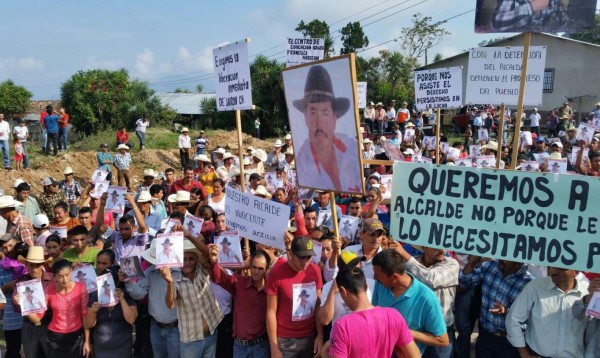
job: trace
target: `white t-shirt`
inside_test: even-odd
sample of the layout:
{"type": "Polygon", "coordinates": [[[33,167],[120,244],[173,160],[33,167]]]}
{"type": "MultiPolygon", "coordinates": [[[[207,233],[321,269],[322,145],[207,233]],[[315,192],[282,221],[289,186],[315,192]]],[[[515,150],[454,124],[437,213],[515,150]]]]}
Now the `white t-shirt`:
{"type": "Polygon", "coordinates": [[[21,141],[22,142],[26,141],[28,133],[28,128],[25,126],[21,127],[20,125],[13,128],[13,132],[21,141]]]}
{"type": "Polygon", "coordinates": [[[149,125],[149,121],[143,122],[143,120],[141,118],[136,121],[136,131],[144,132],[145,134],[146,130],[146,129],[149,125]]]}
{"type": "Polygon", "coordinates": [[[538,127],[541,119],[541,115],[538,113],[532,113],[529,118],[531,122],[530,126],[533,127],[538,127]]]}
{"type": "Polygon", "coordinates": [[[10,126],[8,122],[4,120],[0,122],[0,140],[9,140],[10,128],[10,126]]]}
{"type": "MultiPolygon", "coordinates": [[[[346,306],[339,292],[335,294],[334,301],[334,315],[332,321],[333,325],[336,321],[336,320],[343,316],[352,312],[352,310],[346,306]]],[[[333,284],[333,281],[329,281],[323,286],[322,291],[321,308],[325,303],[333,284]]],[[[371,278],[366,278],[367,284],[367,290],[366,294],[370,302],[372,298],[372,289],[374,289],[375,284],[375,280],[371,278]]]]}

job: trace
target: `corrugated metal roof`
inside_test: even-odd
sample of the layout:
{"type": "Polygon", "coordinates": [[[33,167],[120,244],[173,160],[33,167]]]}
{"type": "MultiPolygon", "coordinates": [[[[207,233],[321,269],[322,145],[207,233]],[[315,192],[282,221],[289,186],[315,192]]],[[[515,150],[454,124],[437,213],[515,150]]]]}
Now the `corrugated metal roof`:
{"type": "Polygon", "coordinates": [[[162,105],[167,105],[180,114],[203,114],[200,107],[200,104],[203,98],[214,98],[217,96],[213,93],[179,93],[157,92],[153,95],[159,99],[162,105]]]}

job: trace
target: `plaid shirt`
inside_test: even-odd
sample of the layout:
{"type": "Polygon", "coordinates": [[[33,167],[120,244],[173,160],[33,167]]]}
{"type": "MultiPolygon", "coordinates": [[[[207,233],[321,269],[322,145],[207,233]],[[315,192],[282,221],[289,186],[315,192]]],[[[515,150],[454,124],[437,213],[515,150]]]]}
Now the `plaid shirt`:
{"type": "Polygon", "coordinates": [[[446,257],[444,261],[439,262],[429,267],[425,267],[422,263],[423,259],[423,255],[413,258],[407,261],[407,270],[414,275],[417,279],[430,288],[431,288],[439,300],[441,305],[447,327],[454,325],[454,317],[453,310],[458,283],[459,267],[458,262],[452,258],[446,257]]]}
{"type": "Polygon", "coordinates": [[[188,343],[206,338],[204,335],[202,322],[205,321],[209,328],[210,334],[214,333],[223,318],[223,315],[216,300],[210,285],[209,272],[198,265],[196,269],[196,275],[193,282],[191,281],[178,271],[172,272],[176,294],[176,304],[179,323],[180,339],[181,343],[188,343]]]}
{"type": "Polygon", "coordinates": [[[74,180],[72,180],[70,184],[66,182],[68,181],[64,180],[60,182],[60,189],[64,192],[67,199],[68,204],[69,203],[74,201],[82,195],[82,189],[79,183],[74,180]]]}
{"type": "Polygon", "coordinates": [[[117,154],[114,157],[114,164],[117,166],[118,170],[129,170],[132,159],[130,153],[125,152],[125,155],[117,154]]]}
{"type": "Polygon", "coordinates": [[[62,201],[66,203],[67,201],[66,197],[63,191],[59,190],[57,193],[53,194],[42,193],[42,195],[38,198],[38,202],[40,210],[48,217],[50,221],[54,218],[53,209],[55,205],[62,201]]]}
{"type": "Polygon", "coordinates": [[[504,277],[503,273],[499,270],[497,261],[491,261],[485,263],[468,274],[461,273],[459,277],[460,285],[467,288],[476,286],[482,283],[482,304],[479,318],[482,328],[491,333],[506,333],[505,316],[495,315],[489,312],[489,308],[494,308],[494,303],[499,301],[508,311],[514,301],[524,288],[533,278],[528,272],[528,265],[524,264],[519,270],[508,276],[504,277]]]}
{"type": "Polygon", "coordinates": [[[24,216],[19,213],[16,218],[12,222],[8,223],[7,232],[9,232],[16,237],[21,241],[25,242],[29,246],[33,246],[34,242],[34,230],[32,225],[30,221],[24,216]]]}
{"type": "Polygon", "coordinates": [[[494,30],[504,32],[519,32],[524,31],[539,32],[543,30],[545,32],[552,32],[551,29],[560,29],[568,26],[569,18],[564,8],[561,0],[550,0],[547,8],[539,12],[539,15],[534,15],[530,0],[500,0],[495,11],[492,23],[494,30]]]}

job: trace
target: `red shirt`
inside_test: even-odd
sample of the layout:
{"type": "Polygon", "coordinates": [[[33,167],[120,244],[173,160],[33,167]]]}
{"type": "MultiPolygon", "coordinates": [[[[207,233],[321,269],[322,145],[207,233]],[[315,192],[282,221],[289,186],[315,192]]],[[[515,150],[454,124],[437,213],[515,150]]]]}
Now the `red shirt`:
{"type": "Polygon", "coordinates": [[[315,317],[315,309],[319,303],[317,301],[317,291],[320,291],[323,285],[320,271],[317,265],[310,263],[307,269],[302,272],[295,272],[288,263],[277,265],[271,269],[268,277],[266,289],[267,294],[278,298],[276,317],[277,317],[277,336],[285,338],[296,338],[312,336],[316,334],[315,317]],[[300,306],[302,299],[308,293],[308,310],[306,305],[300,306]],[[306,314],[299,314],[304,308],[306,314]],[[311,311],[312,307],[312,313],[306,313],[311,311]]]}
{"type": "Polygon", "coordinates": [[[40,114],[40,122],[43,126],[44,125],[44,121],[46,116],[48,116],[48,113],[46,111],[42,111],[40,114]]]}
{"type": "Polygon", "coordinates": [[[76,281],[71,292],[65,295],[57,293],[55,285],[48,286],[45,293],[48,308],[52,309],[53,315],[49,326],[49,330],[58,333],[71,333],[83,328],[83,318],[87,313],[88,293],[85,285],[76,281]]]}
{"type": "Polygon", "coordinates": [[[68,114],[65,113],[59,120],[58,124],[60,128],[65,128],[67,127],[69,122],[69,118],[68,114]]]}
{"type": "Polygon", "coordinates": [[[236,275],[229,275],[224,272],[218,264],[211,265],[211,280],[222,287],[233,295],[233,299],[235,303],[233,314],[233,335],[244,340],[253,340],[265,336],[267,332],[266,329],[266,294],[264,288],[259,291],[253,286],[253,282],[251,277],[236,275]]]}
{"type": "Polygon", "coordinates": [[[117,142],[121,144],[127,143],[129,138],[129,137],[128,133],[123,133],[120,131],[118,131],[117,134],[117,142]]]}
{"type": "Polygon", "coordinates": [[[196,187],[200,189],[202,193],[201,198],[203,201],[208,195],[204,187],[199,181],[193,180],[190,184],[186,185],[183,184],[183,179],[179,179],[181,180],[176,180],[173,184],[170,189],[169,194],[174,194],[178,191],[186,191],[190,192],[192,188],[196,187]]]}

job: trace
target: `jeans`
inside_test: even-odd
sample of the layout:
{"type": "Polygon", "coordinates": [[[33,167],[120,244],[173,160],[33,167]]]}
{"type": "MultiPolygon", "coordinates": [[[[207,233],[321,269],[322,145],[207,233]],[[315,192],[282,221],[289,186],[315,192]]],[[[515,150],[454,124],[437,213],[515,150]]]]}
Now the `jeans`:
{"type": "Polygon", "coordinates": [[[314,347],[314,336],[308,336],[310,337],[290,338],[286,338],[278,337],[278,345],[281,352],[284,358],[292,358],[290,357],[299,358],[312,358],[314,355],[313,351],[314,347]]]}
{"type": "Polygon", "coordinates": [[[181,149],[179,150],[180,160],[182,168],[186,168],[190,163],[190,160],[189,153],[188,149],[181,149]]]}
{"type": "Polygon", "coordinates": [[[268,339],[263,342],[259,344],[255,344],[250,346],[245,346],[237,341],[234,341],[233,356],[237,358],[255,358],[270,357],[270,344],[268,339]]]}
{"type": "Polygon", "coordinates": [[[29,168],[28,152],[27,143],[26,141],[22,141],[21,143],[23,148],[23,168],[25,169],[29,168]]]}
{"type": "Polygon", "coordinates": [[[41,144],[42,152],[43,154],[46,147],[47,139],[47,130],[46,128],[42,128],[41,135],[41,144]]]}
{"type": "Polygon", "coordinates": [[[378,131],[381,136],[384,132],[384,121],[382,120],[377,120],[378,131]]]}
{"type": "Polygon", "coordinates": [[[59,150],[67,150],[68,148],[68,137],[67,139],[68,133],[67,135],[68,130],[65,126],[65,128],[59,127],[58,138],[58,146],[59,150]]]}
{"type": "Polygon", "coordinates": [[[259,139],[260,139],[260,128],[255,128],[255,137],[259,139]]]}
{"type": "Polygon", "coordinates": [[[457,294],[455,301],[455,322],[456,330],[458,334],[454,345],[457,358],[469,358],[471,355],[471,337],[474,327],[475,318],[473,318],[472,311],[477,288],[470,288],[457,294]]]}
{"type": "Polygon", "coordinates": [[[478,338],[476,342],[476,357],[496,358],[494,357],[503,358],[518,358],[519,356],[518,350],[510,344],[506,337],[498,337],[480,328],[478,338]]]}
{"type": "Polygon", "coordinates": [[[530,127],[530,129],[532,133],[536,133],[537,136],[541,135],[539,133],[539,128],[541,127],[537,126],[534,126],[536,127],[530,127]]]}
{"type": "Polygon", "coordinates": [[[140,131],[136,131],[136,136],[138,137],[140,144],[140,149],[142,149],[144,147],[145,143],[145,132],[140,131]]]}
{"type": "Polygon", "coordinates": [[[372,135],[374,133],[375,125],[374,120],[372,119],[367,118],[365,121],[366,121],[368,128],[368,134],[372,135]]]}
{"type": "Polygon", "coordinates": [[[48,133],[47,143],[46,144],[44,152],[45,155],[49,155],[50,151],[50,146],[52,143],[54,156],[57,156],[58,152],[58,134],[57,132],[55,133],[48,133]]]}
{"type": "Polygon", "coordinates": [[[215,331],[212,335],[208,336],[203,339],[187,343],[180,342],[180,358],[214,358],[216,354],[217,332],[215,331]]]}
{"type": "Polygon", "coordinates": [[[448,327],[447,332],[449,339],[449,344],[444,347],[440,347],[428,346],[425,351],[422,357],[425,358],[449,358],[453,357],[453,349],[455,330],[453,327],[448,327]]]}
{"type": "Polygon", "coordinates": [[[9,146],[9,141],[7,140],[0,140],[0,145],[4,159],[4,167],[6,168],[10,168],[9,146]]]}
{"type": "Polygon", "coordinates": [[[153,320],[151,324],[150,333],[153,355],[156,358],[179,358],[180,340],[180,336],[178,327],[168,328],[164,329],[159,327],[156,321],[153,320]]]}

